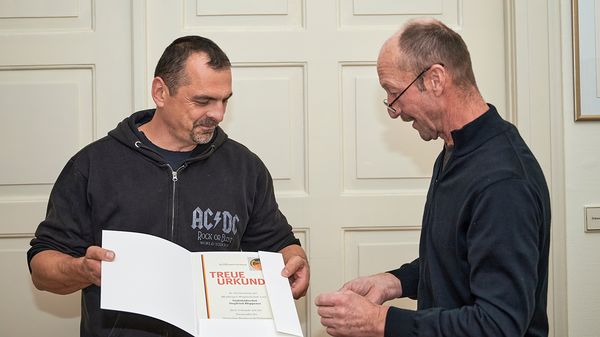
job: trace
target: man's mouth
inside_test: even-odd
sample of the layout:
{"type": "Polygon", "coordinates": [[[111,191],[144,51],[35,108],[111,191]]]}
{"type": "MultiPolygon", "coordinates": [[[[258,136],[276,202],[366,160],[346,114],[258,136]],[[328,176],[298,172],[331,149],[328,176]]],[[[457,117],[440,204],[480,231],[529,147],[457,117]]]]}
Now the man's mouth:
{"type": "Polygon", "coordinates": [[[401,119],[405,122],[410,122],[415,120],[411,117],[405,114],[401,113],[400,115],[401,119]]]}

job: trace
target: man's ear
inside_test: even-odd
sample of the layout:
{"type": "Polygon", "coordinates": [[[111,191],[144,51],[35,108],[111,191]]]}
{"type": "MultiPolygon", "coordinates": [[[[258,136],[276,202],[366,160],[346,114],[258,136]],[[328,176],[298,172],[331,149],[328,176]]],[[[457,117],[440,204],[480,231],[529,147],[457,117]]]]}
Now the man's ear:
{"type": "Polygon", "coordinates": [[[164,102],[166,98],[170,93],[168,88],[166,84],[161,77],[155,77],[152,82],[151,94],[154,101],[157,107],[164,107],[164,102]]]}
{"type": "Polygon", "coordinates": [[[446,68],[440,64],[434,64],[429,71],[428,83],[430,86],[433,93],[437,96],[441,95],[443,92],[445,87],[449,82],[449,74],[446,68]]]}

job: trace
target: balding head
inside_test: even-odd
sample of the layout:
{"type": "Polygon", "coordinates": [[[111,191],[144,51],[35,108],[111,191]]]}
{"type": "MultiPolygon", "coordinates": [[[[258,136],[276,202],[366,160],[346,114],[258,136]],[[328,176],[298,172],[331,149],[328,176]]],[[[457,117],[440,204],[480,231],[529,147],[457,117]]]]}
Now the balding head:
{"type": "Polygon", "coordinates": [[[395,68],[399,68],[398,60],[399,52],[399,48],[398,44],[399,40],[400,32],[398,32],[386,40],[382,47],[381,47],[377,61],[378,68],[382,66],[387,66],[395,68]]]}
{"type": "Polygon", "coordinates": [[[456,85],[465,89],[476,88],[476,83],[472,69],[470,54],[464,41],[458,34],[438,20],[428,18],[412,19],[402,26],[400,30],[390,37],[384,44],[381,49],[378,60],[378,66],[381,62],[388,63],[393,63],[402,71],[418,73],[434,64],[443,64],[448,71],[456,85]]]}

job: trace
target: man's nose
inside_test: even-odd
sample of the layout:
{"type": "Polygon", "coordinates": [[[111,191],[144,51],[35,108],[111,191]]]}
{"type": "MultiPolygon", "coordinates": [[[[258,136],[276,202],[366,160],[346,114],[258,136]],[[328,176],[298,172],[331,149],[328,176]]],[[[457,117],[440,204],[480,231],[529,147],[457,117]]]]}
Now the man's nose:
{"type": "Polygon", "coordinates": [[[226,109],[226,104],[222,102],[217,102],[210,110],[207,114],[207,116],[211,118],[220,123],[223,120],[226,109]]]}
{"type": "Polygon", "coordinates": [[[395,119],[400,115],[399,107],[398,109],[397,107],[393,109],[387,109],[388,115],[389,113],[390,118],[395,119]]]}

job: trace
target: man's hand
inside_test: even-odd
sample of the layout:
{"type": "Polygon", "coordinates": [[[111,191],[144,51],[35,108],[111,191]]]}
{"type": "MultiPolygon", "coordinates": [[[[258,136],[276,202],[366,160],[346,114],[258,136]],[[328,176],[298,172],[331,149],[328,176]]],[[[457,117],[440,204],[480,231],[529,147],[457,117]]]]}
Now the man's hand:
{"type": "Polygon", "coordinates": [[[32,280],[37,289],[48,291],[59,294],[69,294],[84,288],[92,284],[100,285],[101,265],[101,261],[113,261],[115,256],[114,252],[103,249],[97,246],[90,246],[86,251],[86,255],[82,257],[74,257],[57,251],[51,250],[42,251],[33,257],[30,264],[32,280]]]}
{"type": "Polygon", "coordinates": [[[95,285],[100,286],[101,284],[101,262],[105,261],[109,262],[114,260],[114,252],[107,250],[97,246],[91,246],[86,250],[86,254],[81,260],[81,267],[80,271],[83,277],[95,285]]]}
{"type": "Polygon", "coordinates": [[[400,297],[402,294],[402,289],[400,279],[389,273],[381,273],[365,277],[359,277],[344,284],[340,290],[340,291],[349,290],[364,297],[368,300],[375,304],[381,304],[388,300],[394,299],[400,297]]]}
{"type": "Polygon", "coordinates": [[[293,298],[298,299],[305,296],[309,285],[310,273],[309,265],[304,250],[298,245],[290,245],[279,251],[283,256],[285,264],[284,268],[282,271],[281,275],[288,278],[290,282],[293,298]]]}
{"type": "Polygon", "coordinates": [[[316,297],[315,302],[317,306],[317,311],[321,318],[321,324],[326,327],[326,332],[332,336],[337,337],[379,337],[384,335],[385,323],[388,307],[374,304],[364,297],[349,290],[344,290],[336,292],[321,294],[316,297]]]}

